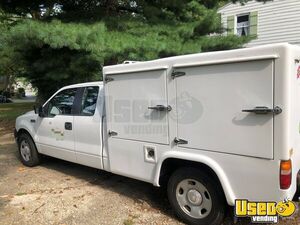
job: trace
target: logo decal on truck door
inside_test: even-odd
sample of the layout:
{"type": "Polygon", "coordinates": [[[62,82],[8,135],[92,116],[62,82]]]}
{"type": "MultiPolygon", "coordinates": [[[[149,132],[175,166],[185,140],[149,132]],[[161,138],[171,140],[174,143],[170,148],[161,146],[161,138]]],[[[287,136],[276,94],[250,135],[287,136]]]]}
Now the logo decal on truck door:
{"type": "Polygon", "coordinates": [[[296,210],[296,208],[295,204],[291,201],[286,199],[286,200],[278,202],[279,203],[273,202],[252,202],[245,200],[241,200],[239,199],[235,201],[235,216],[240,217],[250,217],[253,224],[254,223],[278,223],[279,221],[279,216],[282,217],[288,217],[293,215],[296,210]]]}
{"type": "Polygon", "coordinates": [[[53,137],[58,141],[64,140],[64,132],[59,130],[53,129],[51,129],[52,137],[53,137]]]}

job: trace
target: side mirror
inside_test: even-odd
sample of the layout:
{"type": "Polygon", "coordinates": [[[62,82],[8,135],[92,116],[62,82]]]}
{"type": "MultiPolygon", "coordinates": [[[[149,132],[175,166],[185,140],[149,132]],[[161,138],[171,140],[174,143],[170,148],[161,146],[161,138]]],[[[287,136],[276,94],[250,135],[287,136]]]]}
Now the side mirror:
{"type": "Polygon", "coordinates": [[[45,114],[42,106],[41,106],[39,107],[38,108],[38,113],[39,117],[43,118],[44,116],[45,118],[45,114]]]}

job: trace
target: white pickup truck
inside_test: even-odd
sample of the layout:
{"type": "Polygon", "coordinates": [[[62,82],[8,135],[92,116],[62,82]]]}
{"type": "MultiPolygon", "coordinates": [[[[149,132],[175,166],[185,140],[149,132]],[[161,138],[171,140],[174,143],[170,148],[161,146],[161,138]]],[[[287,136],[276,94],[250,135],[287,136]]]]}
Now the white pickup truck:
{"type": "Polygon", "coordinates": [[[300,153],[300,47],[284,44],[277,44],[253,48],[180,56],[145,62],[140,62],[104,67],[104,82],[78,84],[65,87],[56,92],[36,113],[32,111],[17,118],[15,134],[22,162],[28,166],[38,165],[42,155],[47,155],[151,183],[156,186],[167,185],[168,198],[177,215],[186,222],[192,224],[220,224],[224,217],[226,205],[234,205],[236,199],[246,199],[250,201],[281,201],[287,198],[292,199],[295,195],[299,181],[300,153]]]}

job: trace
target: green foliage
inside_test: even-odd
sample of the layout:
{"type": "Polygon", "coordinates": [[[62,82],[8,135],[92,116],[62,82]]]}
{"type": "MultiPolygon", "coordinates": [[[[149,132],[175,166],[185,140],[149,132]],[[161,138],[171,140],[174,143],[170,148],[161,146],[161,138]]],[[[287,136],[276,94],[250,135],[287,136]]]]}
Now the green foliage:
{"type": "Polygon", "coordinates": [[[250,39],[233,36],[226,37],[221,35],[222,30],[220,18],[217,14],[217,7],[227,1],[211,0],[113,0],[109,1],[99,0],[68,0],[26,1],[8,0],[1,4],[4,11],[0,15],[0,30],[2,34],[0,38],[0,74],[7,73],[7,69],[11,68],[20,76],[25,77],[37,88],[42,98],[46,98],[62,86],[74,83],[101,79],[101,66],[119,63],[125,60],[149,60],[162,57],[208,51],[231,49],[240,47],[250,39]]]}

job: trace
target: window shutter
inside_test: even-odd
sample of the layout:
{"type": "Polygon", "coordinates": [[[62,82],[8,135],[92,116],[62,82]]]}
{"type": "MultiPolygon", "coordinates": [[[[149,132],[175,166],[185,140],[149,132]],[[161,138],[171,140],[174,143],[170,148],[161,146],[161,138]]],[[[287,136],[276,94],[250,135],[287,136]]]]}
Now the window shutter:
{"type": "Polygon", "coordinates": [[[258,13],[256,10],[255,12],[251,12],[250,15],[250,35],[255,35],[255,36],[257,35],[258,25],[258,13]]]}
{"type": "Polygon", "coordinates": [[[228,35],[232,35],[234,34],[234,30],[235,16],[228,16],[227,19],[227,33],[228,35]]]}

